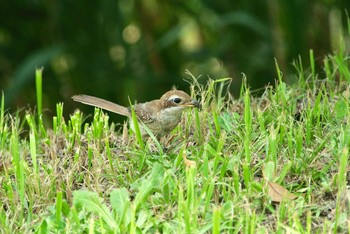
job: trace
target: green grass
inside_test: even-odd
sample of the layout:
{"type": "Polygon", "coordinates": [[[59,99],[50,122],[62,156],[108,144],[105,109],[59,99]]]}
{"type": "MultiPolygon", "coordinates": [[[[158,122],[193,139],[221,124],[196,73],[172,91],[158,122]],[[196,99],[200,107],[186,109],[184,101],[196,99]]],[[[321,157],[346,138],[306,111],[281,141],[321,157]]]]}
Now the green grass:
{"type": "Polygon", "coordinates": [[[92,122],[85,122],[85,116],[80,112],[71,113],[68,119],[63,118],[63,103],[57,104],[57,114],[52,120],[52,129],[46,127],[42,119],[41,80],[41,70],[37,70],[38,113],[26,112],[23,120],[20,113],[12,114],[5,112],[4,101],[6,97],[2,95],[0,113],[0,181],[0,229],[2,233],[183,233],[345,233],[350,232],[349,148],[350,142],[350,105],[349,64],[348,57],[342,53],[324,58],[324,72],[318,75],[314,68],[314,55],[310,50],[310,73],[306,72],[301,62],[295,63],[299,83],[290,86],[283,82],[283,75],[276,62],[277,80],[275,87],[267,87],[262,97],[253,97],[246,83],[242,86],[240,99],[233,99],[227,91],[230,79],[226,78],[211,80],[205,85],[200,85],[195,77],[188,73],[191,93],[202,102],[203,110],[194,110],[186,112],[180,125],[165,139],[159,141],[154,137],[146,140],[130,132],[122,135],[109,120],[107,115],[96,108],[92,122]],[[294,200],[280,195],[287,191],[295,196],[294,200]]]}

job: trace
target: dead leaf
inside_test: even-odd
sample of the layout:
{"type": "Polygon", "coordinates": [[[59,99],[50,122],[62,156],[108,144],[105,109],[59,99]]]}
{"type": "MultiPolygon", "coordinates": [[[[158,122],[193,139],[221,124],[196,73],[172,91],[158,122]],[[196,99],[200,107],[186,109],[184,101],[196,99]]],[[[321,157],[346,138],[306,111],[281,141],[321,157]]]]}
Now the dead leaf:
{"type": "Polygon", "coordinates": [[[196,165],[195,161],[194,161],[187,159],[186,155],[184,153],[183,158],[184,162],[186,166],[191,167],[196,165]]]}
{"type": "Polygon", "coordinates": [[[282,186],[274,182],[272,182],[268,181],[267,186],[268,184],[268,195],[272,201],[277,202],[281,202],[284,200],[293,200],[297,198],[297,196],[291,193],[286,189],[282,186]]]}

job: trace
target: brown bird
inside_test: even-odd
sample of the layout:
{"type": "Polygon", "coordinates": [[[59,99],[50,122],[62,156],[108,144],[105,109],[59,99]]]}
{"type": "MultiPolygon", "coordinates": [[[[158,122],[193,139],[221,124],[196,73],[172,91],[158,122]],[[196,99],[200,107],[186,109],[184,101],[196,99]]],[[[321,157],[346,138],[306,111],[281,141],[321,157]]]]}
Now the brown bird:
{"type": "MultiPolygon", "coordinates": [[[[152,133],[159,139],[173,130],[177,126],[181,119],[182,113],[185,109],[195,107],[200,108],[200,103],[192,98],[186,93],[180,90],[172,90],[167,92],[159,99],[143,103],[133,105],[135,112],[140,124],[139,125],[141,133],[143,137],[148,135],[142,124],[147,126],[152,133]]],[[[135,132],[135,128],[131,117],[132,115],[131,108],[122,106],[100,98],[86,95],[76,95],[71,98],[78,102],[107,110],[128,117],[129,119],[131,129],[135,132]]]]}

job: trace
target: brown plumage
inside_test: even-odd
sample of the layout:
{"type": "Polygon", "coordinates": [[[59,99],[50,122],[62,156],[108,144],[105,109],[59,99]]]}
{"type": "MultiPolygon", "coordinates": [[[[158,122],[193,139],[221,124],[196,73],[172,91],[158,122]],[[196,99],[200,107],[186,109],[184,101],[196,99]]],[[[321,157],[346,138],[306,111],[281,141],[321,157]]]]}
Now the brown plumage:
{"type": "MultiPolygon", "coordinates": [[[[144,123],[158,139],[173,130],[181,120],[182,111],[188,108],[195,107],[200,107],[200,103],[194,100],[186,93],[180,90],[172,90],[167,92],[159,99],[148,102],[133,105],[136,115],[141,123],[140,126],[141,133],[144,137],[148,135],[143,126],[144,123]]],[[[76,95],[71,98],[75,101],[100,108],[131,118],[131,109],[100,98],[86,95],[76,95]]],[[[134,125],[132,119],[130,122],[130,126],[134,131],[134,125]]]]}

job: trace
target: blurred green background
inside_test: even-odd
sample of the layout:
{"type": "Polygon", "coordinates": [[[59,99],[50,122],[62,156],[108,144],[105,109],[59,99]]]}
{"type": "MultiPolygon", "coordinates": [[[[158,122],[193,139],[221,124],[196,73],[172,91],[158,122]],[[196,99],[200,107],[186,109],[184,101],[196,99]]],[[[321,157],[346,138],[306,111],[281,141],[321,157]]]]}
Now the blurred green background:
{"type": "Polygon", "coordinates": [[[12,112],[22,107],[35,107],[35,68],[44,67],[43,93],[45,111],[54,114],[56,102],[65,102],[65,114],[69,114],[77,107],[88,111],[85,106],[73,102],[70,97],[75,94],[84,93],[111,100],[128,106],[128,96],[133,100],[145,101],[156,98],[174,86],[188,91],[188,85],[184,81],[186,68],[195,76],[201,75],[200,82],[205,83],[208,78],[216,79],[226,77],[232,77],[231,91],[234,95],[238,95],[243,73],[247,76],[250,86],[254,89],[259,89],[269,83],[273,83],[276,78],[274,59],[276,58],[287,82],[293,82],[293,61],[300,56],[307,65],[309,49],[313,49],[318,67],[322,66],[323,56],[337,49],[341,38],[347,34],[346,9],[350,9],[350,1],[321,0],[317,1],[295,0],[276,1],[270,0],[223,0],[219,1],[203,0],[190,0],[186,1],[174,0],[92,0],[88,1],[68,0],[12,0],[0,2],[0,88],[5,92],[6,106],[12,112]]]}

